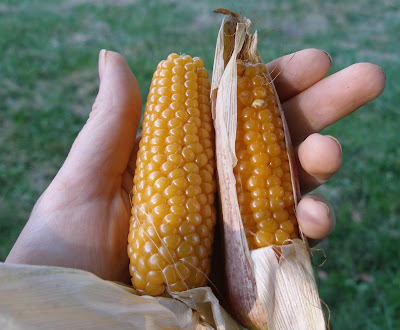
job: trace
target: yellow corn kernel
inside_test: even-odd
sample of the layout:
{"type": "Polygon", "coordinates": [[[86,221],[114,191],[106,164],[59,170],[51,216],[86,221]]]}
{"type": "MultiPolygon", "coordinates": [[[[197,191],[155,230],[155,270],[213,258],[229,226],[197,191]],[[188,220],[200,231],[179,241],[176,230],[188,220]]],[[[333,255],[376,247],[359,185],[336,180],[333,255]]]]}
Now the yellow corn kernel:
{"type": "Polygon", "coordinates": [[[237,64],[238,84],[237,105],[238,111],[237,118],[236,153],[238,162],[234,170],[237,191],[240,210],[250,250],[274,244],[279,245],[285,244],[290,239],[298,237],[297,222],[293,213],[294,198],[283,129],[283,125],[278,106],[276,102],[272,85],[268,83],[267,74],[263,65],[247,63],[238,59],[237,64]]]}
{"type": "Polygon", "coordinates": [[[167,289],[173,291],[180,291],[199,286],[206,285],[211,263],[212,246],[216,216],[215,201],[216,183],[214,173],[214,138],[209,97],[210,89],[207,72],[200,58],[170,54],[167,59],[159,64],[153,78],[144,114],[143,127],[134,180],[128,251],[133,286],[140,294],[160,295],[167,289]]]}

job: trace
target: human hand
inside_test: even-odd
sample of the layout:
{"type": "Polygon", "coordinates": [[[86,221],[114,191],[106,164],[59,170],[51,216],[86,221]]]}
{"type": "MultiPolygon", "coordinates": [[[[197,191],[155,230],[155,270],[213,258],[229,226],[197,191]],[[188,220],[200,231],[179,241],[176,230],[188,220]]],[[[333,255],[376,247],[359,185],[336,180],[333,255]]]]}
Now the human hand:
{"type": "MultiPolygon", "coordinates": [[[[5,262],[63,266],[88,270],[105,279],[129,283],[128,259],[126,251],[131,206],[129,196],[131,190],[137,149],[135,140],[141,112],[141,101],[139,87],[125,60],[118,53],[101,51],[99,58],[100,89],[88,121],[76,139],[64,164],[52,182],[37,202],[28,221],[5,262]]],[[[360,64],[352,66],[323,80],[330,67],[330,61],[326,53],[316,50],[304,50],[297,53],[292,59],[290,54],[267,65],[274,75],[280,72],[275,82],[290,128],[294,147],[298,154],[302,194],[310,191],[327,180],[339,169],[341,162],[339,144],[332,138],[314,134],[378,96],[384,87],[384,75],[378,67],[370,64],[360,64]]],[[[316,240],[324,238],[335,227],[334,215],[323,198],[317,195],[303,198],[298,207],[298,221],[305,235],[316,240]]]]}

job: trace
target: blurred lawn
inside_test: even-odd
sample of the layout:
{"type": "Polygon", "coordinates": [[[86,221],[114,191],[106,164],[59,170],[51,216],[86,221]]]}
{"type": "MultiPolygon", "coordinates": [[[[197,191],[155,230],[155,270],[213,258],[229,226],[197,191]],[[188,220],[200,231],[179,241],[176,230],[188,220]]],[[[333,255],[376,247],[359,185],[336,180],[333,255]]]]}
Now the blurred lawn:
{"type": "MultiPolygon", "coordinates": [[[[338,1],[334,4],[318,0],[264,1],[246,0],[246,6],[234,1],[215,1],[139,0],[69,0],[59,1],[37,0],[5,0],[0,3],[0,259],[4,260],[26,221],[35,202],[62,164],[75,137],[88,117],[98,87],[97,58],[100,49],[116,50],[125,56],[138,80],[145,99],[152,74],[157,63],[171,52],[186,53],[203,58],[208,69],[212,70],[215,42],[221,17],[210,12],[217,7],[235,9],[254,20],[261,36],[259,48],[265,61],[304,48],[313,47],[327,50],[333,58],[332,73],[356,62],[367,61],[380,65],[387,74],[387,87],[381,97],[323,132],[336,136],[343,145],[343,168],[329,183],[318,189],[334,203],[338,221],[337,230],[320,246],[327,255],[327,262],[318,269],[321,298],[329,305],[332,329],[400,329],[400,245],[400,204],[397,194],[400,190],[400,150],[398,143],[400,84],[396,79],[400,74],[400,46],[398,35],[400,28],[400,7],[396,0],[374,1],[370,0],[338,1]]],[[[324,259],[323,252],[315,250],[314,264],[321,264],[324,259]]]]}

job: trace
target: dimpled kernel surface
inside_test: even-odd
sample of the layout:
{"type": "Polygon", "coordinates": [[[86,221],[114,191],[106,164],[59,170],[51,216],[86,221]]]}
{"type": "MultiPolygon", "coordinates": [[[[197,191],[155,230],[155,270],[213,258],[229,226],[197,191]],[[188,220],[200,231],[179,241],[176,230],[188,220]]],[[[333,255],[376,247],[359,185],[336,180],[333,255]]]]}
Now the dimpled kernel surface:
{"type": "Polygon", "coordinates": [[[128,250],[132,283],[139,293],[153,295],[161,295],[167,288],[171,291],[182,291],[187,289],[206,285],[211,269],[212,246],[216,219],[216,211],[214,203],[216,188],[214,177],[214,160],[212,119],[209,101],[210,85],[208,74],[201,59],[172,54],[164,61],[160,62],[153,77],[146,105],[142,127],[142,137],[137,159],[134,181],[128,250]]]}
{"type": "Polygon", "coordinates": [[[263,64],[253,64],[238,60],[237,65],[237,95],[238,113],[237,122],[236,151],[238,162],[234,170],[239,206],[250,250],[274,244],[279,245],[285,244],[287,239],[298,238],[297,220],[294,214],[294,202],[291,178],[282,121],[272,85],[267,83],[267,74],[263,64]]]}

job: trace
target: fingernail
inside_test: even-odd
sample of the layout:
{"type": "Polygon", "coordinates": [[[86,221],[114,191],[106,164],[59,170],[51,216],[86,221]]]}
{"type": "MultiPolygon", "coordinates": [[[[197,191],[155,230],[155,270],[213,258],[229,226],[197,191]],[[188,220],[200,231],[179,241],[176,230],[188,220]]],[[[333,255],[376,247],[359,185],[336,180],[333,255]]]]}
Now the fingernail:
{"type": "Polygon", "coordinates": [[[104,72],[106,65],[106,59],[107,51],[104,49],[102,49],[99,54],[99,57],[98,66],[100,81],[102,78],[102,76],[104,72]]]}
{"type": "Polygon", "coordinates": [[[339,141],[334,137],[330,135],[327,135],[327,137],[331,138],[338,146],[340,150],[340,156],[342,153],[342,147],[339,141]]]}
{"type": "Polygon", "coordinates": [[[328,57],[330,61],[331,66],[332,64],[332,58],[329,53],[323,50],[323,51],[328,57]]]}
{"type": "Polygon", "coordinates": [[[323,206],[323,207],[326,212],[328,218],[330,215],[330,210],[327,204],[321,201],[314,199],[314,203],[315,202],[319,205],[323,206]]]}

